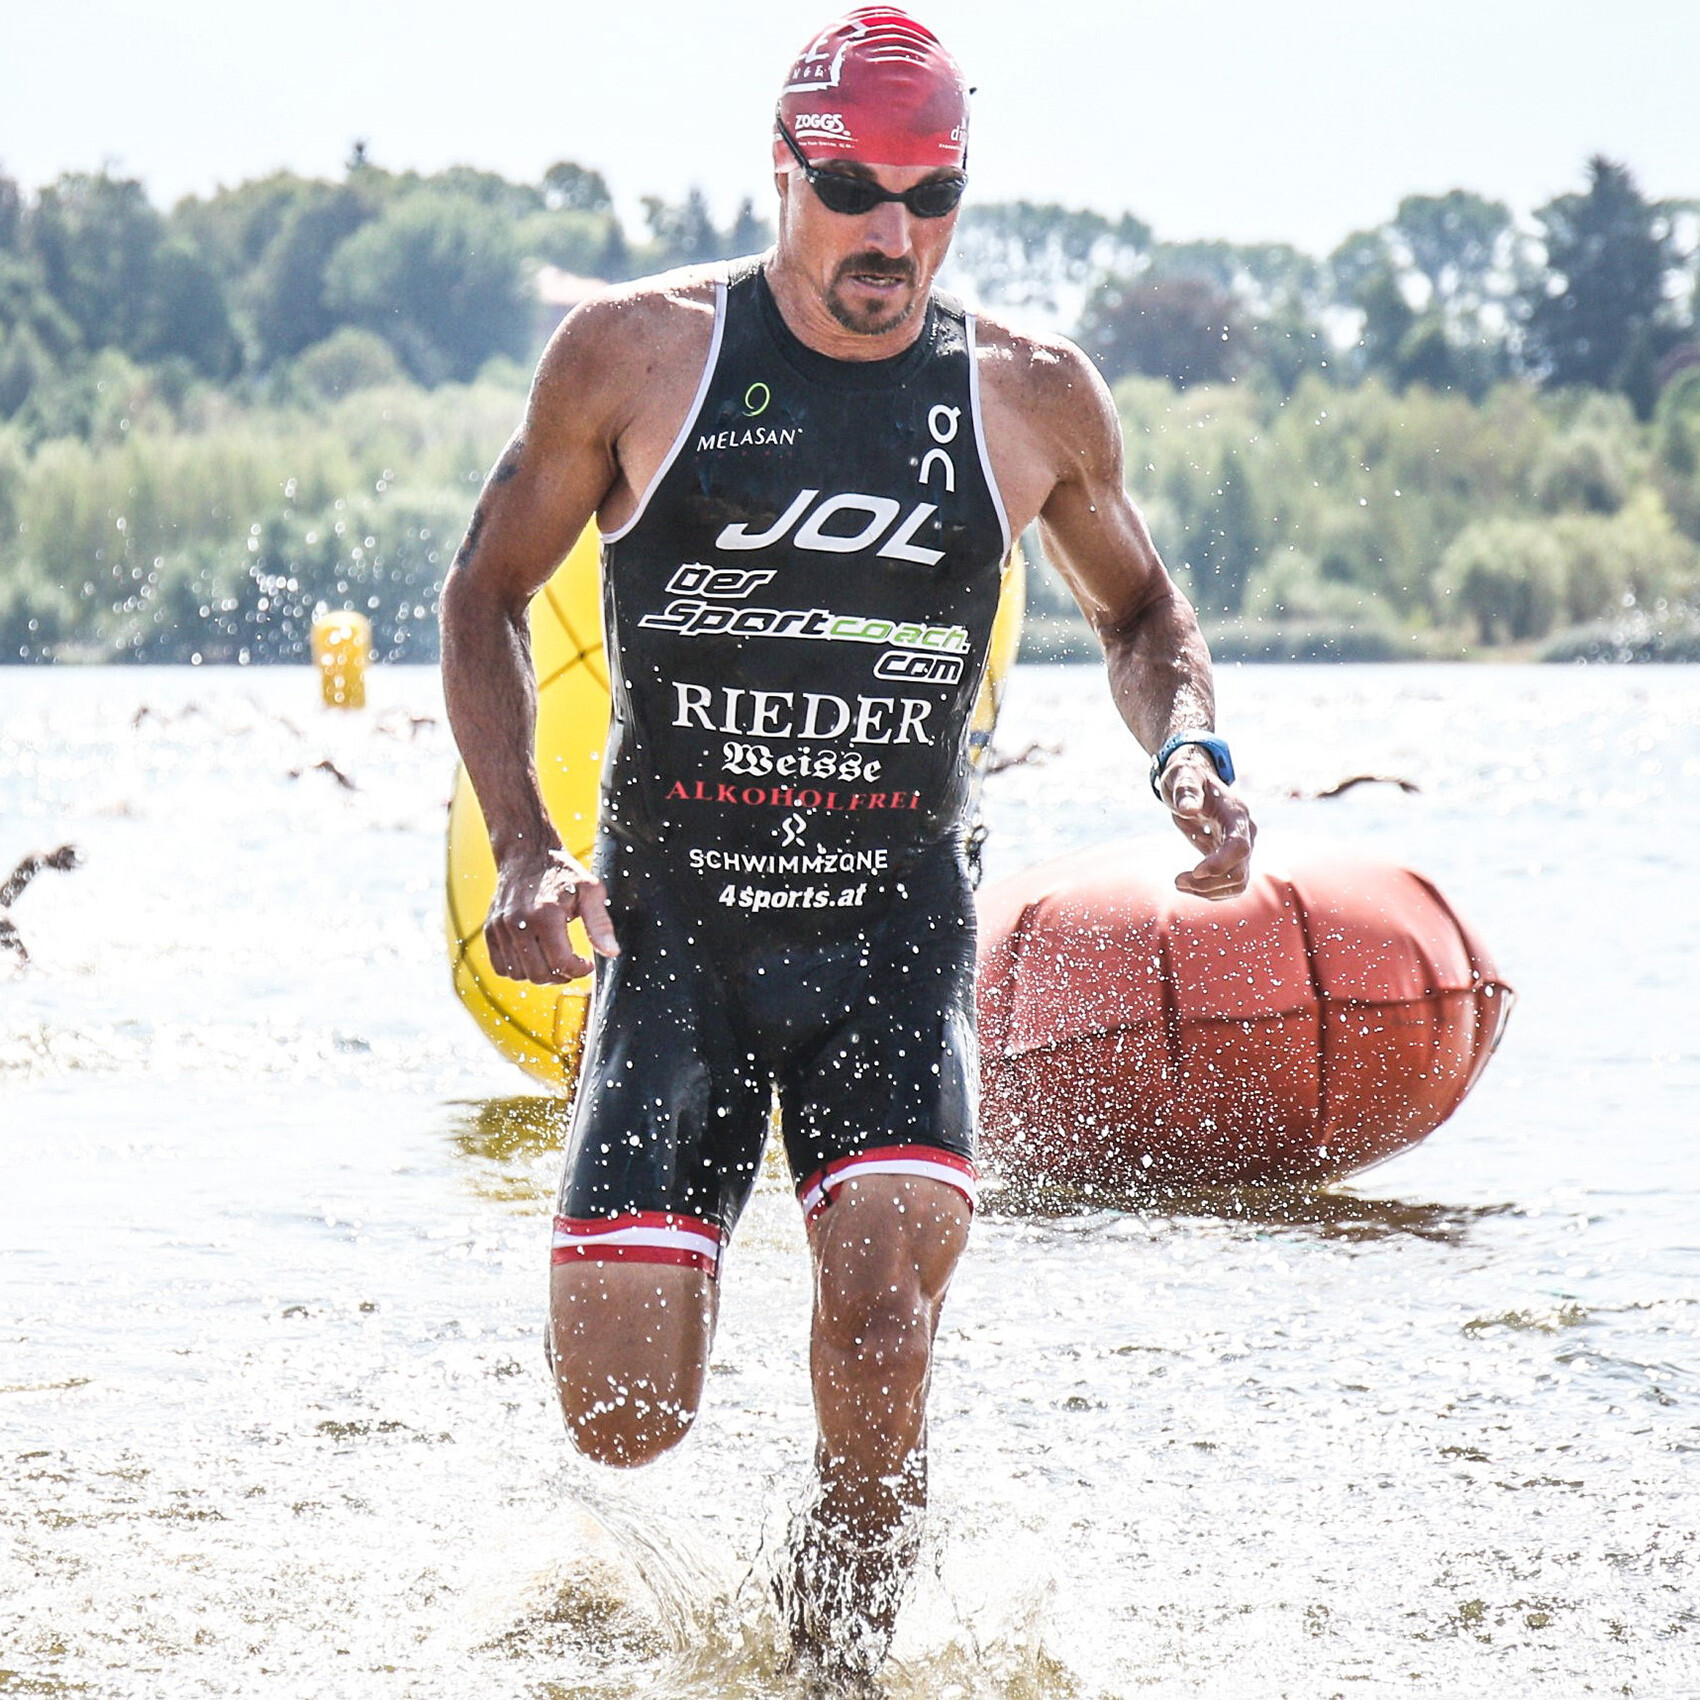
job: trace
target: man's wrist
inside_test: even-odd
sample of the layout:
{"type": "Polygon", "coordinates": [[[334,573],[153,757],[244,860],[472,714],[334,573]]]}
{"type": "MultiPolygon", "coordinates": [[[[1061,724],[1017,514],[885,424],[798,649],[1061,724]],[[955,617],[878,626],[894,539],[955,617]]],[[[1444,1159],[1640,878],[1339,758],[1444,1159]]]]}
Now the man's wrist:
{"type": "Polygon", "coordinates": [[[1236,774],[1230,750],[1225,740],[1212,732],[1204,730],[1178,732],[1163,743],[1153,757],[1150,774],[1152,793],[1162,800],[1161,782],[1165,771],[1176,757],[1187,751],[1195,751],[1210,763],[1223,784],[1230,785],[1235,782],[1236,774]]]}
{"type": "Polygon", "coordinates": [[[499,868],[515,864],[522,865],[529,861],[541,866],[564,848],[557,834],[549,826],[533,826],[503,831],[492,829],[490,836],[493,856],[499,868]]]}

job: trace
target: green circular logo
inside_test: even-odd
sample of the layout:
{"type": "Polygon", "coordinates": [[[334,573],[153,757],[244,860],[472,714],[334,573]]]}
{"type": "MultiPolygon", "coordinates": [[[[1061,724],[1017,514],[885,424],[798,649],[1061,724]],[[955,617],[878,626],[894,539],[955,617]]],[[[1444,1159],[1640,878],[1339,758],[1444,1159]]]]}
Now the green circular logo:
{"type": "Polygon", "coordinates": [[[750,385],[745,394],[744,401],[746,415],[752,418],[760,416],[769,406],[771,399],[771,391],[766,384],[758,381],[750,385]]]}

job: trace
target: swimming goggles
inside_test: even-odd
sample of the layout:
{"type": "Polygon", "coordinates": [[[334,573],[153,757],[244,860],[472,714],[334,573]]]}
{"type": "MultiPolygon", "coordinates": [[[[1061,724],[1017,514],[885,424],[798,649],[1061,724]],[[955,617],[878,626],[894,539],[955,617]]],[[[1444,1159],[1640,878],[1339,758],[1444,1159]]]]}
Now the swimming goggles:
{"type": "Polygon", "coordinates": [[[864,216],[883,203],[898,202],[919,219],[937,219],[949,215],[959,204],[967,185],[967,175],[960,173],[929,179],[903,192],[887,191],[869,180],[811,166],[783,121],[776,116],[777,128],[815,195],[828,210],[847,216],[864,216]]]}

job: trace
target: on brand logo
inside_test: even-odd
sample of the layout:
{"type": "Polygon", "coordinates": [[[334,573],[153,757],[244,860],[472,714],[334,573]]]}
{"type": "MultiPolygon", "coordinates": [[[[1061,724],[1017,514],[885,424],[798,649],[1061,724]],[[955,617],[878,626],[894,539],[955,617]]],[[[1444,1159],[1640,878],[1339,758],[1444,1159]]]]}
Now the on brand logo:
{"type": "MultiPolygon", "coordinates": [[[[960,409],[940,404],[932,407],[928,416],[929,433],[936,444],[945,445],[953,441],[958,431],[960,420],[960,409]]],[[[956,470],[953,458],[945,447],[935,447],[928,450],[920,465],[918,480],[923,485],[927,484],[935,461],[943,467],[946,491],[954,494],[956,487],[956,470]]]]}

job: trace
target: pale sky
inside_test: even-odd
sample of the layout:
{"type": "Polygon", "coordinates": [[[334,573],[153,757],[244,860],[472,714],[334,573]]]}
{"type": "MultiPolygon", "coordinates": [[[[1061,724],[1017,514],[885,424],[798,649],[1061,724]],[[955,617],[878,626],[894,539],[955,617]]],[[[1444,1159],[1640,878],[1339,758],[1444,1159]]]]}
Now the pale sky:
{"type": "MultiPolygon", "coordinates": [[[[912,9],[950,45],[975,85],[971,194],[1136,211],[1165,239],[1289,240],[1316,253],[1389,216],[1402,194],[1467,187],[1507,201],[1520,213],[1581,182],[1585,157],[1599,151],[1627,161],[1649,195],[1700,197],[1700,0],[1324,0],[1014,4],[1009,0],[916,0],[912,9]]],[[[531,180],[563,156],[603,170],[628,211],[646,191],[675,199],[700,182],[723,220],[744,193],[768,205],[767,134],[775,89],[795,50],[836,8],[788,0],[458,3],[418,0],[0,0],[0,168],[33,189],[62,171],[111,165],[142,178],[158,204],[281,168],[334,177],[358,135],[378,165],[427,171],[461,161],[531,180]]]]}

